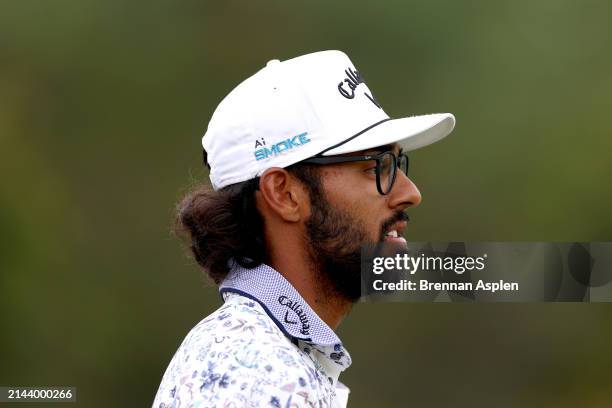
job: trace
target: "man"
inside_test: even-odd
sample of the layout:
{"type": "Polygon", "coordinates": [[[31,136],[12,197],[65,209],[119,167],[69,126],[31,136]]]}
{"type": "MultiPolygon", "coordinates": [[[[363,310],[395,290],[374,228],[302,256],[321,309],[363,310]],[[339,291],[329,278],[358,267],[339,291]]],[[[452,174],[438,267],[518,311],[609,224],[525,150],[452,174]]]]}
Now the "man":
{"type": "Polygon", "coordinates": [[[450,133],[456,123],[452,114],[436,114],[390,120],[347,56],[339,51],[323,51],[280,62],[275,60],[236,87],[218,106],[203,138],[205,164],[209,167],[213,189],[201,188],[185,196],[178,209],[179,228],[188,234],[195,259],[218,285],[225,304],[190,330],[165,372],[153,407],[339,407],[347,404],[348,389],[338,381],[339,375],[352,363],[349,354],[334,331],[360,296],[360,248],[365,244],[386,241],[400,242],[409,217],[403,211],[420,203],[421,195],[408,176],[407,152],[437,141],[450,133]]]}

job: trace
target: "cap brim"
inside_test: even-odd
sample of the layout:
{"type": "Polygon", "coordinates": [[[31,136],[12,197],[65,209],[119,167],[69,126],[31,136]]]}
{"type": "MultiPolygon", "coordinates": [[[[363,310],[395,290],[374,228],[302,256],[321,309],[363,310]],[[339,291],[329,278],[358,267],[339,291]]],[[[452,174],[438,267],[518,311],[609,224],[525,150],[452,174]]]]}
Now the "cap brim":
{"type": "Polygon", "coordinates": [[[404,151],[411,151],[428,145],[438,141],[447,136],[453,129],[455,125],[455,117],[449,113],[437,113],[383,121],[354,136],[341,144],[321,154],[325,156],[335,155],[355,152],[395,143],[397,142],[404,151]]]}

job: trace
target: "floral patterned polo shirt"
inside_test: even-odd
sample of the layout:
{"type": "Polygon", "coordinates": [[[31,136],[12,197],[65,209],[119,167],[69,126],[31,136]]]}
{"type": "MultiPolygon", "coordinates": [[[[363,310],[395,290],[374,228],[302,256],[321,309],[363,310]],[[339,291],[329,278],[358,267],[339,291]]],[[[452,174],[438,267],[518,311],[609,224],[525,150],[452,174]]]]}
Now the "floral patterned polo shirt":
{"type": "Polygon", "coordinates": [[[219,288],[225,303],[220,308],[197,324],[188,334],[173,357],[164,375],[153,404],[154,408],[183,407],[346,407],[349,389],[338,381],[339,374],[351,364],[351,357],[333,330],[323,322],[288,281],[273,268],[263,264],[256,268],[248,269],[235,265],[219,288]]]}

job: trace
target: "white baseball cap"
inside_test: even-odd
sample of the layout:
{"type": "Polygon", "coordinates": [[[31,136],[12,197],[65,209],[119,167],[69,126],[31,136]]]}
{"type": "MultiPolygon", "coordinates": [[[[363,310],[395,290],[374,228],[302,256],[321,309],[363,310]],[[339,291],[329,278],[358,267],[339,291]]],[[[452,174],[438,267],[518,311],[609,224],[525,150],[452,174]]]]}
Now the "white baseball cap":
{"type": "Polygon", "coordinates": [[[210,171],[210,179],[215,190],[260,176],[269,167],[283,168],[317,155],[328,156],[360,151],[397,142],[407,152],[435,142],[447,136],[455,126],[455,117],[448,112],[392,119],[386,114],[346,54],[340,51],[321,51],[284,61],[272,60],[262,69],[233,89],[221,102],[214,112],[202,141],[210,171]]]}

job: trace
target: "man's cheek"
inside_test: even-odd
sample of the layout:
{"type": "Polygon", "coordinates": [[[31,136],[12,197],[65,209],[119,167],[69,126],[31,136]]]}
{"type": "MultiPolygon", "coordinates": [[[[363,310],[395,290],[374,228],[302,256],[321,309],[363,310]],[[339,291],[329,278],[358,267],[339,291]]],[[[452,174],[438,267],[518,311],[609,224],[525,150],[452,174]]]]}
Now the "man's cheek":
{"type": "Polygon", "coordinates": [[[379,240],[383,239],[381,230],[382,228],[382,221],[379,221],[372,223],[369,229],[370,233],[370,237],[373,242],[381,241],[379,240]]]}

